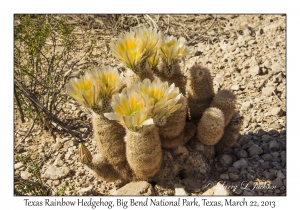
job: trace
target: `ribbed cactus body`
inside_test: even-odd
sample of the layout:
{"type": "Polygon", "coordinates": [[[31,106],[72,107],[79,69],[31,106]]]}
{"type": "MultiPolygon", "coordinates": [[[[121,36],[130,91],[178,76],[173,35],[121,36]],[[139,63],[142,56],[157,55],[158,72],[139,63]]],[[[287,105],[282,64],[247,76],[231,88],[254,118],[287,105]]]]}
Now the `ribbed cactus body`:
{"type": "Polygon", "coordinates": [[[218,108],[223,111],[225,122],[225,126],[228,125],[233,116],[235,112],[236,102],[236,95],[230,91],[228,90],[220,90],[215,96],[211,104],[210,103],[210,107],[214,107],[218,108]]]}
{"type": "Polygon", "coordinates": [[[160,78],[163,82],[167,81],[169,84],[173,84],[174,83],[176,87],[178,87],[180,91],[184,96],[185,94],[186,79],[185,76],[182,74],[181,69],[181,68],[178,62],[176,62],[170,66],[168,66],[164,63],[162,62],[161,61],[154,72],[158,78],[160,78]]]}
{"type": "Polygon", "coordinates": [[[157,128],[153,124],[148,126],[144,126],[141,131],[137,132],[126,130],[126,134],[125,138],[126,144],[126,152],[127,160],[134,174],[139,178],[148,178],[153,176],[159,171],[161,167],[162,157],[162,152],[160,140],[157,128]]]}
{"type": "Polygon", "coordinates": [[[100,153],[104,158],[106,158],[116,171],[120,173],[121,177],[125,180],[131,180],[131,171],[128,164],[126,160],[126,149],[124,139],[125,134],[125,130],[118,122],[109,120],[101,114],[92,113],[92,120],[94,132],[94,136],[100,153]]]}
{"type": "Polygon", "coordinates": [[[199,65],[195,65],[190,69],[186,85],[186,94],[188,99],[189,109],[190,115],[193,122],[198,123],[203,113],[209,106],[214,96],[213,84],[210,72],[208,69],[199,65]]]}
{"type": "Polygon", "coordinates": [[[186,120],[187,110],[187,98],[182,95],[179,100],[177,104],[181,103],[182,104],[180,108],[170,115],[167,119],[165,124],[163,125],[158,125],[160,135],[165,138],[172,138],[178,136],[183,132],[186,120]]]}
{"type": "Polygon", "coordinates": [[[197,136],[201,143],[205,144],[206,145],[215,145],[221,138],[224,132],[224,116],[221,110],[220,110],[216,108],[207,108],[204,113],[202,117],[199,122],[197,129],[197,136]]]}
{"type": "Polygon", "coordinates": [[[89,167],[88,168],[92,170],[92,171],[99,179],[110,182],[118,180],[123,179],[120,175],[120,173],[116,171],[112,165],[108,162],[106,158],[105,158],[99,154],[98,154],[94,156],[91,163],[85,164],[89,167]]]}
{"type": "Polygon", "coordinates": [[[152,70],[146,64],[145,68],[142,69],[137,72],[135,72],[130,69],[126,69],[125,75],[126,77],[126,85],[129,90],[133,85],[134,85],[139,82],[143,81],[144,79],[148,78],[152,81],[154,78],[152,70]]]}
{"type": "Polygon", "coordinates": [[[162,137],[161,135],[161,143],[163,148],[174,148],[184,144],[188,142],[194,135],[196,131],[196,127],[194,124],[187,122],[185,125],[184,129],[178,136],[170,138],[162,137]]]}
{"type": "Polygon", "coordinates": [[[217,154],[221,154],[225,152],[231,147],[234,145],[238,138],[240,134],[240,132],[239,134],[242,124],[242,118],[236,111],[235,113],[231,120],[229,124],[225,127],[223,136],[222,137],[219,142],[215,145],[215,150],[217,154]]]}

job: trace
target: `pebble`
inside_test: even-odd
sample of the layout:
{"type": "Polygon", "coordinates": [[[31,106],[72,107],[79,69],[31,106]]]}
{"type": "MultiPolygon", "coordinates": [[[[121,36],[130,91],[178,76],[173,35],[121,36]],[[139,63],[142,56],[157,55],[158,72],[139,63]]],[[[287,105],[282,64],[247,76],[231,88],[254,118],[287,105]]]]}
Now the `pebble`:
{"type": "Polygon", "coordinates": [[[236,91],[240,89],[240,86],[236,84],[231,86],[231,90],[235,90],[236,91]]]}
{"type": "Polygon", "coordinates": [[[248,157],[248,153],[244,150],[241,150],[237,152],[237,156],[240,158],[247,158],[248,157]]]}
{"type": "Polygon", "coordinates": [[[47,179],[51,179],[53,180],[65,178],[69,173],[70,172],[70,168],[66,166],[56,167],[58,166],[50,165],[42,175],[43,178],[47,179]]]}
{"type": "Polygon", "coordinates": [[[271,66],[272,72],[276,73],[282,71],[283,71],[284,68],[279,64],[277,63],[273,63],[271,66]]]}
{"type": "Polygon", "coordinates": [[[266,179],[271,180],[275,179],[273,178],[275,177],[273,173],[267,171],[263,171],[263,175],[266,179]]]}
{"type": "Polygon", "coordinates": [[[140,196],[142,195],[147,196],[154,195],[154,190],[151,184],[145,181],[139,181],[137,182],[131,182],[127,184],[121,188],[112,193],[112,195],[121,195],[136,196],[140,196]]]}
{"type": "Polygon", "coordinates": [[[241,110],[248,110],[252,105],[249,101],[247,102],[242,103],[241,110]]]}
{"type": "Polygon", "coordinates": [[[239,160],[234,163],[233,164],[234,167],[238,169],[245,168],[248,166],[248,162],[243,158],[239,160]]]}
{"type": "Polygon", "coordinates": [[[279,107],[275,107],[271,109],[271,114],[275,116],[282,116],[283,114],[283,110],[279,107]]]}
{"type": "Polygon", "coordinates": [[[280,178],[276,178],[276,179],[272,181],[272,186],[276,186],[276,188],[279,188],[283,186],[283,183],[281,179],[280,178]]]}
{"type": "Polygon", "coordinates": [[[272,159],[274,157],[272,155],[268,153],[269,154],[263,154],[262,157],[265,161],[268,161],[272,159]]]}
{"type": "Polygon", "coordinates": [[[229,180],[229,175],[227,174],[221,174],[220,177],[220,179],[225,180],[229,180]]]}
{"type": "Polygon", "coordinates": [[[244,190],[242,195],[245,196],[252,196],[256,194],[252,191],[246,190],[244,190]]]}
{"type": "Polygon", "coordinates": [[[257,145],[255,144],[248,149],[249,156],[259,155],[264,152],[263,151],[258,145],[257,145]]]}
{"type": "Polygon", "coordinates": [[[276,174],[276,177],[282,179],[286,178],[286,176],[280,171],[279,170],[276,174]]]}
{"type": "Polygon", "coordinates": [[[32,174],[27,171],[21,171],[20,175],[21,177],[22,178],[26,180],[29,180],[31,176],[31,175],[32,174]]]}
{"type": "Polygon", "coordinates": [[[276,140],[273,140],[269,142],[269,149],[271,152],[275,152],[275,151],[279,150],[280,147],[276,140]]]}
{"type": "Polygon", "coordinates": [[[265,142],[269,142],[274,139],[272,136],[267,135],[263,135],[261,138],[261,140],[265,142]]]}
{"type": "Polygon", "coordinates": [[[221,159],[220,157],[220,161],[223,165],[227,166],[230,166],[232,164],[232,160],[231,156],[224,154],[226,155],[222,155],[221,159]]]}
{"type": "Polygon", "coordinates": [[[268,87],[266,87],[262,89],[262,94],[266,96],[272,96],[273,93],[276,89],[276,87],[272,86],[268,87]]]}
{"type": "Polygon", "coordinates": [[[230,180],[236,181],[239,180],[239,175],[233,173],[229,173],[229,176],[230,180]]]}
{"type": "Polygon", "coordinates": [[[22,162],[17,162],[19,163],[14,164],[14,169],[16,170],[21,168],[25,166],[24,165],[22,162]]]}
{"type": "Polygon", "coordinates": [[[249,71],[252,76],[258,75],[261,74],[261,68],[258,66],[254,66],[250,68],[249,67],[249,71]]]}
{"type": "Polygon", "coordinates": [[[175,196],[187,196],[188,195],[183,186],[179,184],[176,184],[174,185],[175,189],[175,196]]]}

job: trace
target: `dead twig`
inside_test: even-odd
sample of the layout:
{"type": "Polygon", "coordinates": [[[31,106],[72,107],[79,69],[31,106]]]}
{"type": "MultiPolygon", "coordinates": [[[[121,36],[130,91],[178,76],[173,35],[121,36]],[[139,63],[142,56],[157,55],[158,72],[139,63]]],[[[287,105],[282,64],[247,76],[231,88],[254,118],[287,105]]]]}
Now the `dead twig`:
{"type": "Polygon", "coordinates": [[[187,43],[189,45],[190,44],[198,38],[199,38],[208,31],[209,31],[211,27],[212,27],[215,22],[217,18],[217,15],[216,15],[211,25],[203,32],[199,35],[194,38],[187,43]]]}

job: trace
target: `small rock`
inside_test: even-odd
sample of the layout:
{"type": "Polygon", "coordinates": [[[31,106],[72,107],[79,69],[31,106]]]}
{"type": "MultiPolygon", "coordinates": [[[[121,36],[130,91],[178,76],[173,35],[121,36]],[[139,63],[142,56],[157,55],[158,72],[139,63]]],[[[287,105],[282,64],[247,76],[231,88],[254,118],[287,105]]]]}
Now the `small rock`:
{"type": "Polygon", "coordinates": [[[275,107],[271,109],[271,114],[275,116],[282,116],[283,114],[283,110],[279,107],[275,107]]]}
{"type": "Polygon", "coordinates": [[[227,174],[221,174],[220,177],[220,179],[225,180],[229,180],[229,175],[227,174]]]}
{"type": "Polygon", "coordinates": [[[249,68],[249,71],[252,76],[259,75],[261,72],[261,68],[259,66],[256,66],[249,68]]]}
{"type": "Polygon", "coordinates": [[[220,183],[218,182],[217,184],[203,193],[202,195],[210,196],[214,195],[215,196],[227,196],[229,195],[229,191],[220,183]]]}
{"type": "Polygon", "coordinates": [[[253,191],[245,190],[244,190],[242,195],[245,196],[253,196],[255,193],[253,191]]]}
{"type": "Polygon", "coordinates": [[[43,178],[47,179],[51,179],[53,180],[65,178],[69,173],[70,172],[70,168],[66,166],[59,167],[52,165],[50,165],[46,170],[44,174],[42,174],[43,178]]]}
{"type": "Polygon", "coordinates": [[[270,167],[270,166],[269,162],[265,162],[261,164],[261,168],[265,170],[269,169],[270,167]]]}
{"type": "Polygon", "coordinates": [[[240,150],[237,154],[238,157],[241,158],[247,158],[248,157],[248,153],[244,150],[240,150]]]}
{"type": "Polygon", "coordinates": [[[59,141],[60,142],[56,142],[53,146],[53,148],[55,151],[59,151],[63,146],[63,144],[59,141]]]}
{"type": "Polygon", "coordinates": [[[276,178],[276,179],[272,181],[272,186],[276,187],[275,186],[277,187],[275,188],[279,188],[283,186],[283,183],[281,179],[280,178],[276,178]]]}
{"type": "Polygon", "coordinates": [[[247,144],[250,140],[250,136],[249,138],[248,135],[244,135],[240,138],[239,143],[241,145],[247,144]]]}
{"type": "Polygon", "coordinates": [[[254,85],[252,82],[249,82],[247,85],[248,89],[254,89],[255,86],[254,85]]]}
{"type": "Polygon", "coordinates": [[[137,182],[131,182],[127,184],[121,188],[115,191],[112,195],[123,195],[138,196],[142,196],[140,195],[147,196],[154,195],[154,190],[151,184],[145,181],[139,181],[137,182]]]}
{"type": "Polygon", "coordinates": [[[280,147],[276,140],[273,140],[269,142],[269,150],[272,152],[276,152],[280,147]]]}
{"type": "Polygon", "coordinates": [[[231,156],[224,154],[226,155],[222,155],[221,159],[220,157],[220,161],[223,165],[227,166],[230,166],[232,164],[232,160],[231,156]]]}
{"type": "Polygon", "coordinates": [[[263,151],[258,145],[257,145],[255,144],[248,149],[249,156],[259,155],[264,152],[263,151]]]}
{"type": "Polygon", "coordinates": [[[284,166],[286,163],[286,152],[284,151],[282,151],[280,155],[281,155],[281,161],[284,166]]]}
{"type": "Polygon", "coordinates": [[[276,87],[272,86],[268,87],[266,87],[262,89],[262,94],[266,96],[272,96],[273,93],[276,89],[276,87]]]}
{"type": "Polygon", "coordinates": [[[279,64],[277,63],[273,63],[271,66],[272,72],[276,73],[282,71],[283,71],[284,68],[279,64]]]}
{"type": "Polygon", "coordinates": [[[267,68],[270,68],[271,67],[271,63],[268,59],[266,60],[265,61],[262,65],[263,66],[267,68]]]}
{"type": "Polygon", "coordinates": [[[242,110],[247,110],[253,105],[248,101],[243,103],[242,102],[241,109],[242,110]]]}
{"type": "Polygon", "coordinates": [[[82,196],[86,196],[91,194],[93,188],[92,184],[91,186],[85,188],[81,188],[78,192],[79,195],[82,196]]]}
{"type": "Polygon", "coordinates": [[[21,162],[17,162],[19,163],[14,164],[14,169],[16,170],[21,168],[25,165],[21,162]]]}
{"type": "Polygon", "coordinates": [[[22,178],[26,180],[29,180],[30,176],[31,178],[31,173],[30,173],[27,171],[21,171],[20,175],[21,177],[22,178]]]}
{"type": "Polygon", "coordinates": [[[52,184],[55,186],[58,186],[60,184],[60,180],[53,180],[52,184]]]}
{"type": "Polygon", "coordinates": [[[264,171],[263,174],[264,177],[269,180],[273,180],[274,178],[274,174],[270,172],[266,171],[264,171]]]}
{"type": "Polygon", "coordinates": [[[229,176],[230,180],[236,181],[239,180],[239,175],[233,173],[229,173],[229,176]]]}
{"type": "Polygon", "coordinates": [[[239,90],[240,87],[238,87],[240,86],[236,84],[231,86],[231,90],[235,90],[235,91],[239,90]]]}
{"type": "Polygon", "coordinates": [[[286,178],[284,174],[279,170],[276,174],[276,177],[282,179],[286,178]]]}
{"type": "Polygon", "coordinates": [[[272,136],[267,135],[263,135],[261,138],[261,140],[265,142],[269,142],[274,139],[272,136]]]}
{"type": "Polygon", "coordinates": [[[243,158],[239,160],[234,163],[233,164],[234,167],[238,169],[245,168],[248,166],[248,162],[243,158]]]}
{"type": "Polygon", "coordinates": [[[174,185],[175,189],[175,196],[187,196],[188,195],[185,190],[183,186],[179,184],[176,184],[174,185]]]}
{"type": "Polygon", "coordinates": [[[265,161],[268,161],[272,159],[274,157],[272,155],[268,153],[269,154],[263,154],[262,157],[265,161]]]}

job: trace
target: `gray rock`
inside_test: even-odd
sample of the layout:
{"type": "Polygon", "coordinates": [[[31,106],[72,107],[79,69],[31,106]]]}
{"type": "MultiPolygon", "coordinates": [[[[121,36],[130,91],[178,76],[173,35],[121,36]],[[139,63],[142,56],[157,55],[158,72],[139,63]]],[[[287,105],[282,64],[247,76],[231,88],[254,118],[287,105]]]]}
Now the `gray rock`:
{"type": "Polygon", "coordinates": [[[244,150],[240,150],[237,154],[238,157],[241,158],[247,158],[248,157],[248,153],[244,150]]]}
{"type": "Polygon", "coordinates": [[[140,195],[147,196],[154,195],[154,190],[151,184],[145,181],[139,181],[137,182],[131,182],[127,184],[121,188],[112,193],[112,195],[119,195],[136,196],[142,196],[140,195]]]}
{"type": "Polygon", "coordinates": [[[269,154],[263,154],[262,157],[265,161],[268,161],[272,159],[274,157],[272,155],[268,153],[269,154]]]}
{"type": "Polygon", "coordinates": [[[251,196],[255,195],[255,192],[247,190],[244,190],[242,195],[245,196],[251,196]]]}
{"type": "Polygon", "coordinates": [[[239,180],[239,175],[233,173],[229,173],[229,176],[230,180],[236,181],[239,180]]]}
{"type": "Polygon", "coordinates": [[[272,181],[272,186],[276,186],[276,188],[279,188],[283,186],[283,183],[281,179],[280,178],[276,178],[276,179],[272,181]]]}
{"type": "Polygon", "coordinates": [[[266,171],[264,171],[263,174],[264,177],[269,180],[273,180],[274,178],[274,174],[270,172],[266,171]]]}
{"type": "Polygon", "coordinates": [[[248,149],[249,156],[259,155],[264,152],[263,151],[258,145],[257,145],[255,144],[248,149]]]}
{"type": "Polygon", "coordinates": [[[273,140],[269,142],[269,149],[271,152],[275,152],[275,151],[279,150],[280,147],[276,140],[273,140]]]}
{"type": "Polygon", "coordinates": [[[270,168],[269,162],[265,162],[261,164],[261,168],[266,170],[270,168]]]}
{"type": "Polygon", "coordinates": [[[244,135],[240,138],[239,143],[241,145],[247,144],[250,140],[250,136],[249,138],[248,135],[244,135]]]}
{"type": "Polygon", "coordinates": [[[225,180],[229,180],[229,175],[227,174],[221,174],[220,177],[220,179],[225,180]]]}
{"type": "Polygon", "coordinates": [[[92,192],[93,187],[91,184],[90,186],[85,188],[81,188],[78,192],[79,195],[82,196],[87,196],[91,194],[92,192]]]}
{"type": "Polygon", "coordinates": [[[284,151],[282,151],[280,155],[281,155],[281,161],[284,166],[286,163],[286,152],[284,151]]]}
{"type": "Polygon", "coordinates": [[[234,167],[238,169],[245,168],[248,166],[248,162],[243,158],[239,160],[234,163],[233,164],[234,167]]]}
{"type": "Polygon", "coordinates": [[[266,87],[262,89],[262,94],[266,96],[272,96],[273,93],[276,89],[276,87],[272,86],[268,87],[266,87]]]}
{"type": "Polygon", "coordinates": [[[276,177],[282,179],[286,178],[286,177],[280,170],[276,173],[276,177]]]}
{"type": "Polygon", "coordinates": [[[232,164],[232,160],[231,156],[225,154],[221,156],[223,157],[220,158],[220,162],[224,165],[226,166],[230,166],[232,164]]]}
{"type": "Polygon", "coordinates": [[[274,139],[272,136],[268,135],[262,135],[261,140],[265,142],[269,142],[274,139]]]}
{"type": "Polygon", "coordinates": [[[65,178],[69,173],[70,172],[70,168],[64,165],[60,167],[54,166],[55,165],[50,165],[46,170],[44,174],[42,174],[42,177],[46,179],[51,179],[53,180],[65,178]]]}

